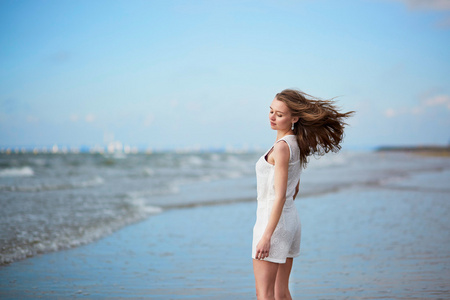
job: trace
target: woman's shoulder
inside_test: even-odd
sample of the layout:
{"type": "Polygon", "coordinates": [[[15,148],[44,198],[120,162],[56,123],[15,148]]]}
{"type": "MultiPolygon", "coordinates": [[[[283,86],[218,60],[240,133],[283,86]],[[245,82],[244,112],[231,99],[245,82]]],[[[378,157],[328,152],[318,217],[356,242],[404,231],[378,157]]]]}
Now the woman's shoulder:
{"type": "Polygon", "coordinates": [[[279,142],[282,141],[286,142],[281,144],[283,144],[287,144],[290,149],[293,146],[298,146],[297,137],[294,135],[287,135],[277,141],[277,144],[280,144],[279,142]]]}
{"type": "Polygon", "coordinates": [[[281,144],[285,146],[286,147],[282,147],[288,150],[285,150],[288,154],[291,162],[298,160],[299,152],[300,150],[298,145],[297,136],[295,135],[287,135],[278,141],[277,144],[281,144]],[[284,143],[279,143],[280,141],[284,141],[284,143]]]}
{"type": "Polygon", "coordinates": [[[273,151],[273,153],[277,160],[278,159],[284,160],[287,158],[288,161],[290,157],[290,147],[287,141],[283,138],[279,140],[278,140],[274,146],[273,151]]]}

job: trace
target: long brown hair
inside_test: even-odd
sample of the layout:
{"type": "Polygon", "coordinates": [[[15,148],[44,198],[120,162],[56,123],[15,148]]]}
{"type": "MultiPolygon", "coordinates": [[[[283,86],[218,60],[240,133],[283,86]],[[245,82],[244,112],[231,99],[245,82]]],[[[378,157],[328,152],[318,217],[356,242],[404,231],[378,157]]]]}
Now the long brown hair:
{"type": "Polygon", "coordinates": [[[292,117],[299,117],[299,119],[294,125],[293,131],[297,138],[298,145],[300,149],[300,163],[304,169],[307,165],[309,155],[323,155],[331,151],[338,152],[341,148],[340,144],[344,136],[344,127],[349,124],[344,122],[344,119],[349,117],[356,112],[352,111],[344,113],[340,113],[332,100],[324,100],[317,98],[298,90],[286,89],[276,95],[276,99],[285,103],[290,110],[292,117]]]}

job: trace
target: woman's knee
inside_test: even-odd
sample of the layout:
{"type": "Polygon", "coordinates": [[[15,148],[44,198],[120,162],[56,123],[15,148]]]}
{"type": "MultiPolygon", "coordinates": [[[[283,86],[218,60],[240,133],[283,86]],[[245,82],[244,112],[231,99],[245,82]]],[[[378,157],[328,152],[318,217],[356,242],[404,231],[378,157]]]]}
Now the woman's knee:
{"type": "Polygon", "coordinates": [[[275,300],[276,298],[273,290],[258,290],[258,288],[256,292],[257,300],[275,300]]]}
{"type": "Polygon", "coordinates": [[[285,294],[282,296],[277,296],[273,299],[278,300],[292,300],[292,297],[291,299],[290,295],[285,294]]]}
{"type": "Polygon", "coordinates": [[[276,298],[272,295],[273,296],[267,295],[258,295],[258,292],[257,294],[257,300],[274,300],[278,299],[276,298]]]}
{"type": "Polygon", "coordinates": [[[284,288],[280,289],[275,289],[275,300],[292,300],[290,293],[288,288],[284,288]]]}

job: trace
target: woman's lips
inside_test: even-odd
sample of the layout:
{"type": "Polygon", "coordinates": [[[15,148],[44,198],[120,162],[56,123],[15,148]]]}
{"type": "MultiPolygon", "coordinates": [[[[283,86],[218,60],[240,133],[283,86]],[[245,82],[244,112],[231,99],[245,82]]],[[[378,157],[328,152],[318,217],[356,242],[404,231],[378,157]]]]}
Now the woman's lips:
{"type": "Polygon", "coordinates": [[[270,122],[271,126],[275,126],[276,124],[277,123],[270,122]]]}

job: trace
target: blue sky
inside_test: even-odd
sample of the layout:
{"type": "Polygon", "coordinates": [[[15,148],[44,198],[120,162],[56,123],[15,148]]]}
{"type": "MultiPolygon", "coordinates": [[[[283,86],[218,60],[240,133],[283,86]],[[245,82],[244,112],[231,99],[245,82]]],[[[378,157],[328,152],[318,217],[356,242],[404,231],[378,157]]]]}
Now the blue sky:
{"type": "Polygon", "coordinates": [[[450,138],[450,1],[397,0],[309,1],[10,1],[1,0],[0,8],[0,147],[25,147],[59,145],[74,146],[102,144],[114,138],[132,146],[157,149],[196,147],[268,147],[276,137],[268,122],[268,107],[275,94],[285,88],[297,88],[321,98],[338,97],[338,104],[345,110],[357,110],[356,116],[350,119],[343,148],[356,149],[386,145],[449,144],[450,138]]]}

